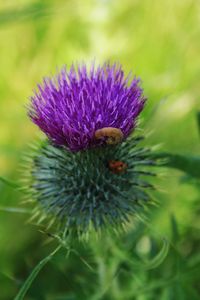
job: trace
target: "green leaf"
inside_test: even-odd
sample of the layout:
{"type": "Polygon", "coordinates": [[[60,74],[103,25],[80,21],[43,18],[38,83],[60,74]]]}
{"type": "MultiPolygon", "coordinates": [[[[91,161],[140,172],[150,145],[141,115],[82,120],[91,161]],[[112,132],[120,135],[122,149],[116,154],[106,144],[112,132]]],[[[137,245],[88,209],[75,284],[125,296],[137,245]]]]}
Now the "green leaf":
{"type": "Polygon", "coordinates": [[[154,157],[158,159],[164,159],[162,165],[163,166],[165,166],[178,169],[188,174],[193,177],[198,178],[200,178],[200,156],[187,155],[183,155],[167,153],[157,153],[153,155],[155,156],[154,157]]]}
{"type": "Polygon", "coordinates": [[[200,111],[198,112],[197,113],[197,122],[199,133],[200,135],[200,111]]]}
{"type": "Polygon", "coordinates": [[[3,183],[8,185],[13,188],[19,188],[19,185],[18,184],[7,179],[2,176],[0,176],[0,182],[4,182],[3,183]]]}
{"type": "Polygon", "coordinates": [[[15,296],[14,300],[20,300],[24,299],[25,296],[32,283],[38,274],[41,270],[53,257],[61,247],[62,246],[58,246],[55,250],[42,260],[38,263],[38,264],[33,270],[29,276],[24,283],[16,297],[15,296]]]}
{"type": "Polygon", "coordinates": [[[130,257],[129,257],[123,252],[118,248],[115,248],[115,255],[119,257],[122,261],[123,260],[127,261],[129,265],[131,265],[135,268],[142,270],[148,270],[156,268],[163,262],[167,255],[169,250],[169,242],[165,239],[163,239],[163,244],[161,249],[151,260],[135,261],[130,257]]]}
{"type": "Polygon", "coordinates": [[[163,241],[163,245],[161,249],[157,255],[151,260],[147,262],[144,266],[144,269],[148,270],[151,269],[157,268],[164,260],[166,257],[168,253],[169,247],[169,243],[165,238],[163,241]]]}
{"type": "Polygon", "coordinates": [[[172,214],[171,213],[170,219],[171,225],[172,235],[173,241],[174,243],[178,242],[179,238],[178,224],[177,223],[175,216],[172,214]]]}

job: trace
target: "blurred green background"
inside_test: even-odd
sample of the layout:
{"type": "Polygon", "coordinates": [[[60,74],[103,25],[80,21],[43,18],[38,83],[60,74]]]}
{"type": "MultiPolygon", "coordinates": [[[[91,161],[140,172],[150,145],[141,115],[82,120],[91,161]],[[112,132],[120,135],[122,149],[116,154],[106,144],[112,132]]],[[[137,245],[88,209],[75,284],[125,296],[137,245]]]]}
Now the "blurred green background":
{"type": "MultiPolygon", "coordinates": [[[[41,135],[36,127],[27,119],[25,107],[33,90],[44,75],[54,74],[64,64],[69,66],[72,62],[97,60],[98,64],[107,60],[121,62],[127,72],[131,70],[142,78],[145,94],[148,98],[147,106],[143,113],[140,127],[147,133],[146,145],[163,144],[160,149],[183,154],[199,154],[200,141],[196,119],[196,113],[199,108],[200,48],[200,2],[196,0],[170,0],[166,1],[132,0],[64,0],[43,0],[38,1],[18,0],[0,1],[0,168],[0,175],[13,180],[18,180],[20,176],[20,167],[23,156],[31,142],[41,135]]],[[[38,276],[25,299],[29,300],[110,299],[135,299],[139,300],[160,299],[199,299],[200,256],[198,252],[200,224],[199,217],[199,181],[185,177],[180,171],[162,169],[163,177],[156,180],[160,190],[155,196],[159,201],[159,206],[152,209],[147,225],[140,224],[130,229],[128,233],[118,238],[108,238],[98,241],[94,240],[86,244],[77,243],[75,246],[80,255],[72,253],[69,258],[65,258],[65,252],[61,251],[56,257],[38,276]],[[170,248],[167,257],[156,269],[146,270],[144,266],[138,268],[133,266],[126,261],[129,255],[133,261],[151,259],[161,248],[163,236],[170,240],[170,248]],[[85,262],[89,263],[93,269],[89,268],[85,262]]],[[[27,221],[27,214],[6,211],[5,207],[22,207],[22,195],[14,189],[0,182],[0,300],[13,299],[22,283],[39,260],[53,249],[54,243],[48,243],[45,235],[40,232],[37,227],[27,221]]]]}

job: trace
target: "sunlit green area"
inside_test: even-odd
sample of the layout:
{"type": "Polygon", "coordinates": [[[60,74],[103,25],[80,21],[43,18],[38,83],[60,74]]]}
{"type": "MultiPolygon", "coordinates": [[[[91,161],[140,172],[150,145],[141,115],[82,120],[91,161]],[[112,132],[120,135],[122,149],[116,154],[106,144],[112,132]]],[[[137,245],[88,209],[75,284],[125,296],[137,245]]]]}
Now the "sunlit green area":
{"type": "MultiPolygon", "coordinates": [[[[121,62],[126,72],[131,71],[142,78],[142,84],[148,101],[140,121],[140,130],[146,134],[146,145],[159,145],[160,150],[180,154],[199,155],[200,141],[196,117],[200,102],[200,2],[196,0],[170,0],[166,1],[132,0],[83,0],[59,0],[18,1],[1,1],[0,6],[0,169],[0,175],[14,182],[19,181],[22,175],[21,167],[24,155],[33,141],[43,136],[27,117],[26,108],[28,100],[39,81],[46,75],[55,74],[58,68],[79,61],[102,63],[106,60],[121,62]]],[[[74,243],[73,248],[77,250],[67,257],[64,248],[39,274],[25,297],[28,300],[72,300],[79,299],[138,300],[199,299],[200,256],[199,251],[200,222],[199,217],[200,208],[199,204],[200,196],[199,181],[177,170],[162,168],[157,171],[161,173],[155,181],[158,190],[153,194],[159,204],[151,209],[146,220],[128,229],[127,233],[117,237],[103,237],[99,240],[92,239],[86,243],[74,243]],[[156,261],[152,261],[162,248],[163,240],[169,242],[169,251],[163,262],[156,266],[156,261]]],[[[24,281],[38,262],[55,248],[55,243],[29,220],[30,216],[21,210],[28,207],[23,204],[23,195],[17,190],[4,182],[0,182],[0,299],[5,300],[13,299],[24,281]],[[11,207],[19,208],[14,212],[11,207]]]]}

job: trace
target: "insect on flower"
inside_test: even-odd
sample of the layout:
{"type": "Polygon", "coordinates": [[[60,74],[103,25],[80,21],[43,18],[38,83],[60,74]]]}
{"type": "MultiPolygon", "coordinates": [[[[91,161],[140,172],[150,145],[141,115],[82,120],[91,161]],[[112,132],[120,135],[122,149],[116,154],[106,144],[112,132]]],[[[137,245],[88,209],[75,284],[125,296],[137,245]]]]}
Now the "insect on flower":
{"type": "Polygon", "coordinates": [[[108,163],[109,168],[113,173],[118,174],[125,172],[128,166],[127,165],[127,164],[121,161],[110,160],[108,163]]]}
{"type": "Polygon", "coordinates": [[[123,137],[123,135],[122,131],[118,128],[108,127],[104,127],[106,128],[103,128],[96,130],[95,134],[95,138],[97,139],[101,139],[106,138],[106,143],[111,145],[112,144],[116,144],[122,141],[123,137]]]}

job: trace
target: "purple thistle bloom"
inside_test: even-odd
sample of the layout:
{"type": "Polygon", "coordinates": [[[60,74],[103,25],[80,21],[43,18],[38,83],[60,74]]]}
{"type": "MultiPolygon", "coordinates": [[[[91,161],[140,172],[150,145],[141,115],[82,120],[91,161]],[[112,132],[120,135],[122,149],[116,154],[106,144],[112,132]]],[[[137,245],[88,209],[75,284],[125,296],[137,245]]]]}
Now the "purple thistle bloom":
{"type": "Polygon", "coordinates": [[[68,72],[65,67],[61,70],[55,79],[45,78],[42,85],[38,85],[38,90],[31,98],[31,105],[29,109],[29,115],[31,119],[47,136],[55,145],[63,146],[73,151],[77,151],[104,144],[108,136],[101,139],[95,137],[95,132],[100,129],[110,127],[119,129],[125,139],[130,134],[135,127],[137,118],[144,106],[145,100],[142,89],[140,86],[140,79],[134,78],[130,83],[130,76],[126,77],[120,65],[107,63],[102,66],[95,67],[93,63],[89,71],[87,70],[86,65],[81,65],[76,69],[73,65],[68,72]]]}

